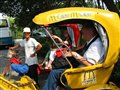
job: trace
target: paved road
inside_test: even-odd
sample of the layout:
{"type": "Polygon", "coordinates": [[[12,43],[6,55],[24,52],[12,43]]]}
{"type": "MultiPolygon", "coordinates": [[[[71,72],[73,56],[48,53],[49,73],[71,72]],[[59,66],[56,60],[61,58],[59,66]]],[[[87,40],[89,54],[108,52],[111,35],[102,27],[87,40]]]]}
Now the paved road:
{"type": "Polygon", "coordinates": [[[4,68],[7,64],[9,60],[6,58],[5,58],[7,55],[7,50],[6,49],[4,50],[0,50],[0,55],[4,56],[0,58],[0,74],[3,72],[4,68]]]}

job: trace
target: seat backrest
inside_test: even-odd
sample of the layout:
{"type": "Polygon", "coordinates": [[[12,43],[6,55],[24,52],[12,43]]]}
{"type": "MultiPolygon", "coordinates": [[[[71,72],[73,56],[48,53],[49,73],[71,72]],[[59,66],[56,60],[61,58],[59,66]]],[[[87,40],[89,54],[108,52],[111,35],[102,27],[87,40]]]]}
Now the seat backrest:
{"type": "Polygon", "coordinates": [[[108,44],[108,38],[105,30],[100,24],[96,23],[95,22],[95,26],[97,31],[99,35],[101,40],[104,47],[104,51],[105,49],[104,53],[105,52],[102,58],[103,59],[98,61],[101,61],[97,63],[103,63],[105,59],[107,54],[109,42],[108,44]]]}

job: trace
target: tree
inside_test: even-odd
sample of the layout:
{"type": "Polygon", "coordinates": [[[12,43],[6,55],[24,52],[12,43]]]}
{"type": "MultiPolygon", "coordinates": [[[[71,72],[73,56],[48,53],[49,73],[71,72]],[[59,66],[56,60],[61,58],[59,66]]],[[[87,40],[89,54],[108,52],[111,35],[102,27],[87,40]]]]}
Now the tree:
{"type": "Polygon", "coordinates": [[[96,8],[109,9],[110,11],[117,12],[120,16],[119,12],[120,14],[119,10],[120,6],[120,1],[118,0],[114,0],[115,1],[117,2],[113,2],[113,0],[6,0],[0,0],[0,12],[3,12],[10,16],[15,17],[15,23],[19,26],[24,27],[26,26],[35,27],[35,25],[32,21],[33,17],[39,13],[54,9],[58,8],[67,7],[91,7],[96,8]]]}
{"type": "MultiPolygon", "coordinates": [[[[119,14],[120,17],[120,13],[117,7],[114,3],[116,3],[112,0],[102,0],[106,5],[109,10],[115,12],[119,14]]],[[[119,3],[120,3],[120,1],[116,2],[119,3]]],[[[120,7],[120,6],[119,5],[119,7],[120,7]]]]}

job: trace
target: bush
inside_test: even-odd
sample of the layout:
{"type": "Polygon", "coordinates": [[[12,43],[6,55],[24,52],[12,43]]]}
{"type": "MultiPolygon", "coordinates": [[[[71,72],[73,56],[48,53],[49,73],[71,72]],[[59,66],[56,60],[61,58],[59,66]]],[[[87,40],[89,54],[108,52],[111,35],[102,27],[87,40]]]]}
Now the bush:
{"type": "Polygon", "coordinates": [[[114,83],[119,87],[120,87],[120,56],[119,54],[119,58],[117,63],[116,63],[110,78],[109,81],[109,82],[113,82],[114,83]]]}

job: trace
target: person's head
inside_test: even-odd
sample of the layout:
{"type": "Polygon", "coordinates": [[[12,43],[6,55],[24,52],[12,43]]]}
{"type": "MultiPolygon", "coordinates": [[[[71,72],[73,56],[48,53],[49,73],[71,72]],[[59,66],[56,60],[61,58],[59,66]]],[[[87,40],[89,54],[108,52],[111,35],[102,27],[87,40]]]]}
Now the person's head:
{"type": "Polygon", "coordinates": [[[65,38],[69,38],[69,34],[67,30],[67,28],[68,27],[64,26],[62,28],[61,26],[61,31],[65,38]]]}
{"type": "Polygon", "coordinates": [[[93,23],[90,21],[89,21],[85,23],[84,22],[81,30],[81,33],[86,40],[88,41],[93,37],[96,35],[97,35],[97,33],[96,28],[95,28],[93,23]]]}
{"type": "Polygon", "coordinates": [[[7,57],[11,58],[12,57],[16,57],[18,53],[18,51],[14,49],[15,50],[8,50],[7,57]]]}
{"type": "Polygon", "coordinates": [[[31,31],[29,27],[25,27],[23,30],[24,35],[26,39],[29,39],[31,35],[31,31]]]}
{"type": "Polygon", "coordinates": [[[13,56],[12,54],[13,58],[15,56],[17,56],[18,52],[18,50],[13,50],[13,56]]]}

